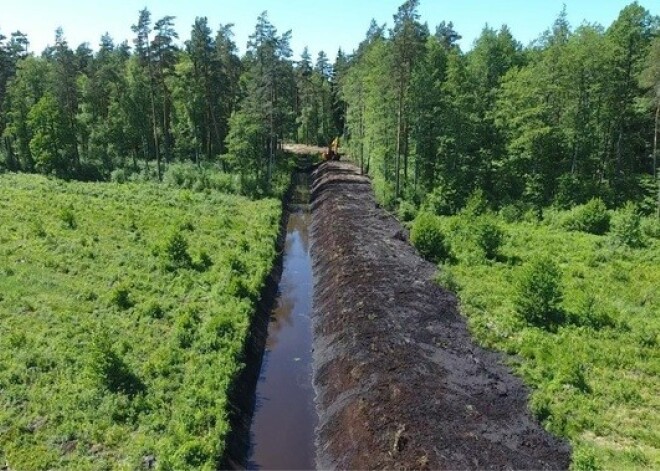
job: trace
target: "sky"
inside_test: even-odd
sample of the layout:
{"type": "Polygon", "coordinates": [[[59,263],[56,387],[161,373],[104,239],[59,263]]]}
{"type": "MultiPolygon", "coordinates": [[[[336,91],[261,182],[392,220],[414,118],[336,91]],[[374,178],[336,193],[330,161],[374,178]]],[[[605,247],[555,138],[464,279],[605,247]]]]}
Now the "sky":
{"type": "MultiPolygon", "coordinates": [[[[307,45],[314,56],[322,49],[333,59],[340,47],[349,53],[362,41],[373,17],[380,24],[392,25],[392,17],[403,0],[248,0],[114,0],[101,2],[92,0],[3,0],[0,10],[0,33],[8,36],[10,32],[18,30],[28,34],[31,51],[39,53],[49,44],[53,43],[55,29],[61,26],[71,47],[87,41],[95,50],[101,35],[107,31],[118,42],[134,37],[129,27],[137,21],[138,11],[146,6],[151,12],[153,21],[167,15],[176,16],[176,29],[183,41],[189,37],[191,26],[196,16],[207,16],[211,27],[215,30],[219,24],[235,23],[235,39],[240,51],[244,52],[248,37],[253,31],[257,16],[263,11],[268,11],[270,20],[281,33],[291,29],[293,33],[292,46],[296,58],[307,45]]],[[[462,35],[461,47],[468,51],[486,23],[496,28],[506,23],[517,39],[526,45],[549,28],[565,3],[570,24],[575,27],[586,21],[608,26],[631,0],[421,0],[419,9],[422,21],[428,23],[432,32],[440,21],[453,21],[455,30],[462,35]]],[[[655,14],[660,14],[660,5],[654,0],[640,0],[640,4],[655,14]]]]}

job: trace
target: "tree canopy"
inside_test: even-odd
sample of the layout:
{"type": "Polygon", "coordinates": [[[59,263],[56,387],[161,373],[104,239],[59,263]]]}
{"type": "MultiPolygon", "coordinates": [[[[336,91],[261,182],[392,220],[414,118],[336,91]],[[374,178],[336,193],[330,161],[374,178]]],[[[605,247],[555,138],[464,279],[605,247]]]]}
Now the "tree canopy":
{"type": "Polygon", "coordinates": [[[658,206],[658,135],[660,131],[659,19],[637,3],[629,4],[609,27],[585,23],[574,29],[568,22],[565,8],[538,39],[524,48],[506,25],[496,28],[486,25],[468,52],[460,49],[461,34],[445,19],[432,29],[420,18],[418,0],[406,0],[393,16],[391,29],[372,20],[364,39],[351,54],[339,49],[334,63],[324,50],[313,56],[306,48],[296,61],[291,48],[291,31],[280,33],[264,11],[258,18],[245,55],[239,56],[230,24],[219,24],[215,32],[206,17],[197,17],[186,40],[180,41],[171,15],[153,21],[148,9],[138,12],[131,41],[118,44],[105,33],[94,52],[87,43],[71,48],[62,29],[56,31],[54,43],[39,56],[27,52],[29,40],[20,30],[0,39],[0,167],[12,171],[39,172],[80,179],[108,179],[116,168],[161,177],[164,165],[181,161],[214,165],[238,175],[246,188],[267,192],[282,140],[324,146],[341,134],[350,157],[373,176],[378,197],[390,207],[407,200],[421,206],[431,197],[444,200],[443,211],[458,212],[472,192],[480,188],[493,206],[521,204],[539,208],[553,203],[566,208],[599,197],[614,207],[634,198],[649,210],[658,206]]]}

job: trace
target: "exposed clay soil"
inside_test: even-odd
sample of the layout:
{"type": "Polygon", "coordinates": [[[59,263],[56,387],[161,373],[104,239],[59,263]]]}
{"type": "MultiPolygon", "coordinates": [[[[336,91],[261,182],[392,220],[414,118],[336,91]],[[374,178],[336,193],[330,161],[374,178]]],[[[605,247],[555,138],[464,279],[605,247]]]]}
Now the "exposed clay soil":
{"type": "Polygon", "coordinates": [[[312,252],[315,278],[314,339],[314,383],[320,420],[317,432],[317,464],[320,469],[567,469],[571,452],[567,444],[547,433],[532,417],[527,407],[528,391],[504,364],[505,356],[478,347],[470,337],[465,321],[459,314],[455,297],[432,281],[436,267],[420,258],[406,240],[406,233],[397,221],[376,205],[369,180],[352,164],[331,161],[321,165],[313,174],[312,199],[312,252]]]}

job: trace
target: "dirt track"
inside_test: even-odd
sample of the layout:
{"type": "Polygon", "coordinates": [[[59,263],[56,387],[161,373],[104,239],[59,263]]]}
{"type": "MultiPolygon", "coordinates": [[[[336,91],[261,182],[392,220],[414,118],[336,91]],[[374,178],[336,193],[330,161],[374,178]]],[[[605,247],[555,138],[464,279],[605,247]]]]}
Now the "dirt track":
{"type": "Polygon", "coordinates": [[[544,431],[528,412],[526,388],[502,364],[502,356],[476,346],[470,338],[465,322],[458,313],[455,297],[432,282],[435,267],[421,259],[408,243],[400,225],[375,204],[369,180],[359,175],[359,170],[347,163],[332,162],[323,164],[313,174],[312,199],[312,251],[315,279],[314,338],[314,382],[320,419],[317,434],[317,466],[321,469],[567,469],[569,464],[570,448],[544,431]]]}

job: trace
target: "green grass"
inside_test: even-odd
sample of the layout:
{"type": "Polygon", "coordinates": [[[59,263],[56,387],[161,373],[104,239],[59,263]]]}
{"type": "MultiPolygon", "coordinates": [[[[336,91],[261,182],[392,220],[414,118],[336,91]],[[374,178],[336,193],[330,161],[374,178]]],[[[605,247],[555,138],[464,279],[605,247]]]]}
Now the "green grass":
{"type": "Polygon", "coordinates": [[[254,201],[213,191],[196,192],[148,183],[110,184],[66,183],[37,176],[0,174],[0,463],[17,470],[66,469],[136,469],[153,456],[159,469],[213,469],[227,433],[227,388],[241,366],[241,353],[258,296],[275,259],[281,204],[273,199],[254,201]]]}
{"type": "Polygon", "coordinates": [[[573,469],[660,469],[660,240],[648,238],[646,247],[637,249],[624,248],[613,243],[611,235],[599,236],[578,232],[569,232],[556,226],[521,222],[512,224],[500,223],[507,234],[497,261],[488,261],[476,251],[459,228],[462,216],[440,219],[456,255],[453,264],[441,266],[439,282],[458,288],[462,309],[469,320],[471,331],[483,345],[513,354],[513,367],[533,389],[530,407],[548,430],[569,439],[574,448],[573,469]],[[561,307],[567,320],[557,330],[528,326],[516,311],[517,280],[529,261],[547,255],[559,265],[564,296],[561,307]]]}

